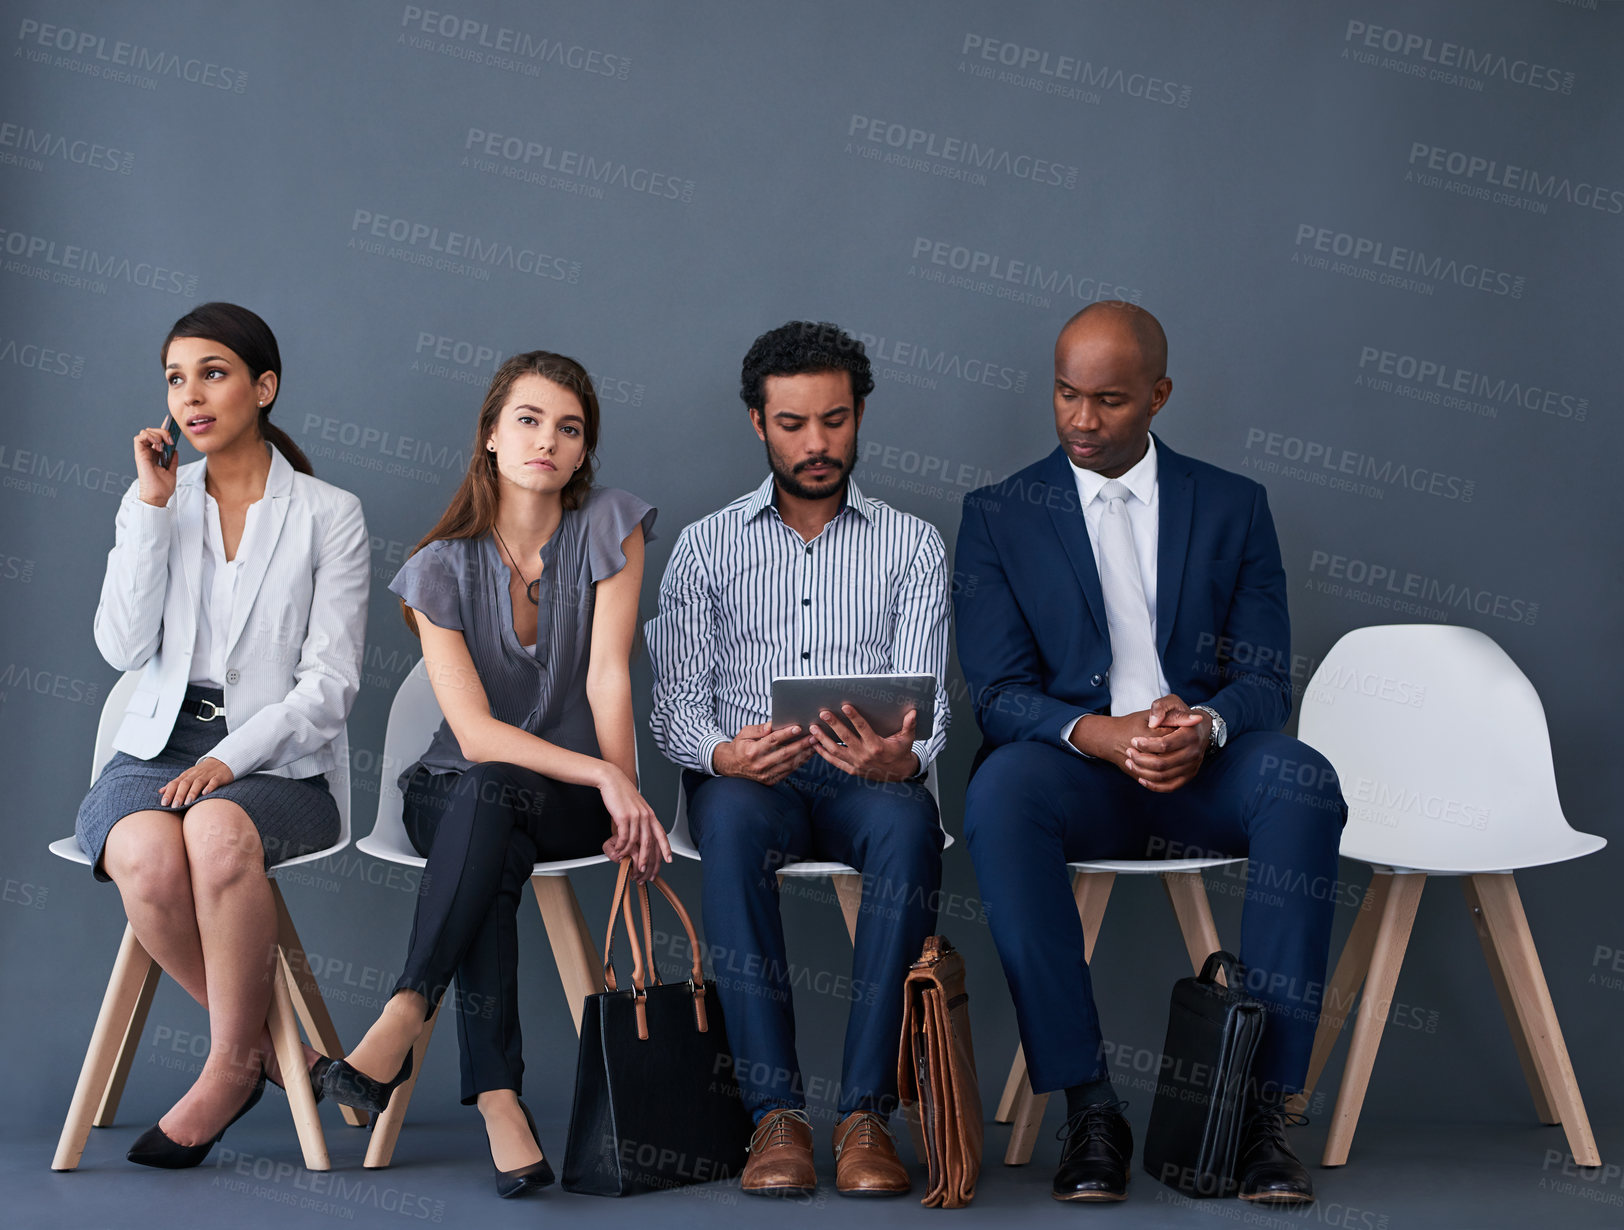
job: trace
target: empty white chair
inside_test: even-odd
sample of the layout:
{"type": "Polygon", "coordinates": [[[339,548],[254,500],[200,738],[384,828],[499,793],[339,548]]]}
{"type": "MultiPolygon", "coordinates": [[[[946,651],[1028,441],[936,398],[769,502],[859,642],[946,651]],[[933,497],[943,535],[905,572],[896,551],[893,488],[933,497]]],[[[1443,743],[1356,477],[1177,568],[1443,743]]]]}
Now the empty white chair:
{"type": "Polygon", "coordinates": [[[1426,876],[1458,876],[1540,1120],[1563,1124],[1576,1163],[1599,1166],[1600,1159],[1513,875],[1514,870],[1569,860],[1603,848],[1605,839],[1572,829],[1561,810],[1543,707],[1532,684],[1491,638],[1470,628],[1433,625],[1391,625],[1356,629],[1337,642],[1315,673],[1302,702],[1299,737],[1325,755],[1336,769],[1350,810],[1340,854],[1372,864],[1371,886],[1328,986],[1308,1079],[1310,1091],[1322,1070],[1355,994],[1364,988],[1322,1164],[1345,1164],[1426,876]]]}
{"type": "MultiPolygon", "coordinates": [[[[423,754],[444,718],[421,658],[401,683],[391,706],[385,738],[377,817],[372,832],[356,842],[358,850],[396,864],[424,867],[427,860],[412,846],[403,823],[404,798],[395,778],[423,754]]],[[[604,854],[535,864],[530,880],[578,1034],[585,998],[600,989],[603,979],[601,959],[588,931],[581,908],[566,873],[575,868],[610,862],[604,854]]],[[[415,1046],[413,1073],[397,1090],[375,1125],[364,1161],[365,1168],[388,1167],[439,1012],[437,1005],[415,1046]]]]}
{"type": "MultiPolygon", "coordinates": [[[[54,1171],[76,1169],[92,1126],[112,1125],[161,972],[127,924],[52,1164],[54,1171]]],[[[329,848],[285,860],[270,871],[271,887],[278,915],[278,960],[269,1020],[281,1072],[292,1073],[304,1070],[304,1057],[298,1031],[301,1020],[313,1046],[331,1058],[345,1055],[274,875],[276,871],[336,854],[350,844],[350,792],[347,732],[340,730],[336,769],[326,776],[342,822],[338,841],[329,848]]],[[[306,1168],[314,1171],[331,1168],[313,1094],[308,1081],[284,1080],[306,1168]]],[[[114,754],[113,739],[142,671],[129,671],[110,690],[99,719],[90,779],[93,783],[114,754]]],[[[50,843],[52,854],[88,867],[90,861],[73,836],[50,843]]],[[[344,1118],[357,1127],[367,1124],[366,1113],[343,1107],[344,1118]]]]}

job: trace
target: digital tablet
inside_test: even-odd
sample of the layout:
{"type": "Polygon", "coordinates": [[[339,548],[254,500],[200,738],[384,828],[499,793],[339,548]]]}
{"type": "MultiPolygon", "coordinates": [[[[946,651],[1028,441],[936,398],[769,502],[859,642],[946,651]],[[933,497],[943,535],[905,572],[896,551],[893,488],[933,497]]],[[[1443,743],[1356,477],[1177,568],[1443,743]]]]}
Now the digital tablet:
{"type": "Polygon", "coordinates": [[[843,716],[841,705],[850,703],[881,738],[900,732],[908,710],[916,710],[915,739],[928,739],[932,733],[936,680],[931,674],[881,674],[873,675],[828,675],[782,676],[772,679],[772,727],[825,725],[819,715],[822,709],[843,716]]]}

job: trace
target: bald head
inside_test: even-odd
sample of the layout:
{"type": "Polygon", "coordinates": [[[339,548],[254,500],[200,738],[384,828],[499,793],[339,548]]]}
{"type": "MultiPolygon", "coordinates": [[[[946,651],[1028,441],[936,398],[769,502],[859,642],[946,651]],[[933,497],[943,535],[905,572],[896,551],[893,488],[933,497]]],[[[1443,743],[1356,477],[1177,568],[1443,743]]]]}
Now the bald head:
{"type": "Polygon", "coordinates": [[[1137,350],[1146,376],[1153,383],[1166,376],[1167,340],[1163,328],[1154,315],[1138,305],[1119,300],[1105,300],[1088,305],[1070,317],[1060,332],[1057,347],[1071,337],[1103,331],[1114,331],[1120,336],[1130,339],[1137,350]]]}

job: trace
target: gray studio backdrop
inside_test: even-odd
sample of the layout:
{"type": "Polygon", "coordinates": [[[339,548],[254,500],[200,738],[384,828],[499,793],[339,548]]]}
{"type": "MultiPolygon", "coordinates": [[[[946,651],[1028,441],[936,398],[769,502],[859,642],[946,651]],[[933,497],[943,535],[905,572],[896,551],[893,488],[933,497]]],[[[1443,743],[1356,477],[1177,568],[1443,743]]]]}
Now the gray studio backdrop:
{"type": "MultiPolygon", "coordinates": [[[[859,479],[868,493],[933,522],[952,546],[964,495],[1052,449],[1051,339],[1067,315],[1096,298],[1123,297],[1152,308],[1168,327],[1175,392],[1157,427],[1172,446],[1267,484],[1291,581],[1298,693],[1337,636],[1367,622],[1439,621],[1480,628],[1507,649],[1545,698],[1567,816],[1615,842],[1598,856],[1521,877],[1528,911],[1597,1133],[1612,1125],[1623,1088],[1615,1039],[1624,990],[1615,702],[1620,693],[1618,330],[1624,212],[1622,6],[1590,3],[1189,3],[574,5],[458,0],[448,9],[393,3],[34,3],[6,3],[0,27],[0,405],[0,738],[6,769],[0,863],[4,1117],[37,1137],[42,1167],[66,1107],[123,924],[116,891],[45,851],[71,829],[111,671],[92,645],[91,622],[135,430],[164,417],[156,346],[173,319],[205,298],[249,304],[278,332],[286,371],[276,415],[325,478],[362,496],[373,543],[373,585],[363,688],[350,721],[357,835],[375,811],[386,709],[418,652],[385,585],[456,486],[484,385],[503,356],[539,346],[577,355],[598,378],[604,413],[600,476],[660,507],[643,590],[646,616],[678,529],[761,481],[765,463],[736,396],[739,360],[756,334],[793,317],[837,320],[867,341],[878,379],[861,432],[859,479]]],[[[1525,1087],[1459,893],[1441,882],[1427,894],[1369,1095],[1368,1115],[1533,1122],[1525,1087]]],[[[374,1015],[403,958],[417,876],[351,851],[288,876],[284,887],[343,1036],[353,1040],[374,1015]]],[[[1172,981],[1189,971],[1170,911],[1151,882],[1119,884],[1095,962],[1115,1074],[1143,1111],[1172,981]]],[[[849,954],[832,892],[804,881],[784,893],[805,1065],[815,1110],[834,1110],[849,954]]],[[[1013,1015],[962,844],[947,855],[941,930],[967,952],[985,1097],[996,1098],[1015,1043],[1013,1015]]],[[[576,1042],[535,909],[524,906],[524,989],[531,1104],[566,1113],[576,1042]]],[[[152,1119],[183,1089],[206,1049],[204,1016],[167,983],[157,999],[120,1118],[152,1119]]],[[[961,833],[963,784],[979,736],[955,665],[954,725],[940,776],[947,829],[961,833]]],[[[453,1115],[457,1067],[450,1027],[437,1039],[413,1115],[453,1115]]],[[[645,737],[646,794],[669,818],[678,776],[645,737]]],[[[591,928],[602,926],[612,869],[574,876],[591,928]]],[[[1238,938],[1239,881],[1211,880],[1221,935],[1238,938]]],[[[679,863],[673,882],[697,908],[700,868],[679,863]]],[[[646,709],[647,659],[633,679],[646,709]]]]}

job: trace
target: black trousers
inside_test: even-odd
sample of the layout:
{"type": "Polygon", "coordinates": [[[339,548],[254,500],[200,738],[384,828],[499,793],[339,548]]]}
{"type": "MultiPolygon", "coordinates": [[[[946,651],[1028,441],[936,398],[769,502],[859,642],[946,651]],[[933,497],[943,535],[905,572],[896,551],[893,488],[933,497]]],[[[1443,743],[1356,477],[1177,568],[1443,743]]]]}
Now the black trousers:
{"type": "Polygon", "coordinates": [[[480,1093],[500,1089],[522,1090],[523,1063],[517,989],[517,909],[534,863],[599,854],[613,826],[596,788],[557,782],[522,766],[492,761],[459,773],[435,775],[420,767],[406,783],[403,822],[411,842],[428,859],[418,897],[408,955],[396,989],[422,993],[433,1011],[455,977],[458,989],[454,998],[460,1043],[462,1103],[471,1105],[480,1093]]]}

